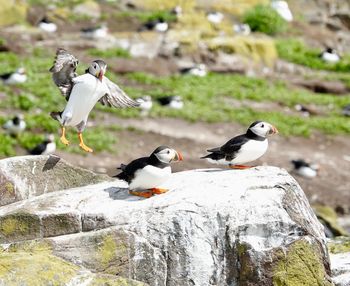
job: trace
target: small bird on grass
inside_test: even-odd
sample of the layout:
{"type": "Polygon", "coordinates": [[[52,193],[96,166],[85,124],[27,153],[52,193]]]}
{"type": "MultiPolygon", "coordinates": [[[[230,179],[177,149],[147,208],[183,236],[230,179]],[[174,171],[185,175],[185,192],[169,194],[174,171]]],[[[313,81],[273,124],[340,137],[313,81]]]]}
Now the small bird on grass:
{"type": "Polygon", "coordinates": [[[337,53],[335,49],[331,48],[328,47],[327,49],[322,52],[319,56],[324,62],[331,63],[335,63],[339,62],[341,58],[339,54],[337,53]]]}
{"type": "Polygon", "coordinates": [[[155,149],[149,157],[144,157],[137,159],[126,165],[122,164],[118,169],[122,169],[122,172],[114,177],[116,177],[129,183],[129,190],[130,194],[143,197],[148,198],[155,194],[162,194],[168,191],[167,189],[163,189],[157,188],[162,184],[170,177],[172,171],[170,165],[173,162],[184,160],[181,154],[173,149],[166,146],[160,146],[155,149]]]}
{"type": "Polygon", "coordinates": [[[10,85],[20,84],[26,82],[27,78],[25,68],[21,67],[14,72],[13,72],[2,74],[0,76],[1,81],[5,84],[10,85]]]}
{"type": "Polygon", "coordinates": [[[181,109],[184,107],[184,103],[181,97],[182,96],[165,96],[163,97],[157,98],[157,102],[158,101],[160,105],[173,109],[181,109]]]}
{"type": "Polygon", "coordinates": [[[57,31],[57,26],[54,22],[50,21],[46,16],[42,18],[38,24],[38,27],[42,30],[49,33],[53,33],[57,31]]]}
{"type": "Polygon", "coordinates": [[[3,126],[3,129],[5,129],[7,133],[13,136],[16,136],[25,130],[26,127],[26,123],[22,114],[18,114],[11,119],[6,122],[3,126]]]}
{"type": "Polygon", "coordinates": [[[317,176],[319,169],[319,165],[315,164],[310,164],[303,160],[303,159],[300,159],[296,160],[292,160],[291,163],[293,164],[294,168],[294,172],[299,175],[306,178],[313,178],[317,176]]]}
{"type": "Polygon", "coordinates": [[[346,116],[350,117],[350,104],[344,107],[342,112],[344,116],[346,116]]]}
{"type": "Polygon", "coordinates": [[[145,116],[148,115],[148,114],[152,108],[153,104],[151,96],[147,95],[136,99],[135,100],[138,104],[139,102],[139,107],[141,110],[141,115],[145,116]]]}
{"type": "Polygon", "coordinates": [[[268,143],[267,136],[275,134],[279,131],[272,125],[266,122],[260,121],[254,121],[249,127],[246,133],[235,137],[231,139],[226,143],[223,146],[207,150],[210,154],[200,158],[205,159],[211,163],[223,165],[227,165],[233,169],[241,169],[252,168],[249,166],[242,165],[258,159],[265,154],[268,148],[268,143]]]}
{"type": "Polygon", "coordinates": [[[194,66],[190,67],[182,68],[180,69],[180,73],[184,75],[189,75],[201,77],[205,77],[206,76],[208,72],[207,73],[207,68],[205,64],[195,64],[194,66]]]}
{"type": "Polygon", "coordinates": [[[66,126],[75,126],[78,131],[79,145],[85,152],[94,152],[91,148],[85,145],[82,134],[86,126],[89,114],[98,101],[104,105],[123,108],[124,107],[137,107],[139,104],[127,96],[125,92],[116,84],[104,76],[108,65],[102,60],[94,60],[82,76],[77,76],[76,69],[79,61],[65,50],[61,48],[57,50],[54,64],[49,71],[52,73],[53,80],[60,90],[62,94],[67,100],[67,104],[65,108],[62,112],[51,112],[51,117],[60,122],[62,129],[62,134],[60,140],[64,145],[70,145],[65,135],[66,126]]]}
{"type": "Polygon", "coordinates": [[[100,25],[98,26],[82,28],[80,31],[81,31],[81,36],[86,39],[102,39],[108,36],[108,27],[105,25],[100,25]]]}
{"type": "Polygon", "coordinates": [[[152,30],[162,33],[166,32],[169,28],[169,24],[162,18],[164,17],[159,17],[156,19],[148,21],[142,25],[139,29],[139,31],[150,30],[152,30]]]}
{"type": "Polygon", "coordinates": [[[207,20],[213,24],[219,24],[223,21],[224,17],[224,16],[222,13],[218,12],[214,11],[216,12],[211,12],[207,13],[207,20]]]}
{"type": "Polygon", "coordinates": [[[48,136],[47,134],[43,142],[39,143],[37,146],[27,152],[32,155],[46,155],[53,154],[56,150],[56,145],[54,140],[54,136],[53,134],[49,134],[48,136]]]}

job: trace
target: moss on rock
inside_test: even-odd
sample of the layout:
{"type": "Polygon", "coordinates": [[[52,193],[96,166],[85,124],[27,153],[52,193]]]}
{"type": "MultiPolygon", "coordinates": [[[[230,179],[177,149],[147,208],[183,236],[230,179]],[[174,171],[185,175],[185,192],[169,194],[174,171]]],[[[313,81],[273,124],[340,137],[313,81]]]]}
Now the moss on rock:
{"type": "Polygon", "coordinates": [[[76,275],[78,267],[59,258],[53,255],[52,254],[50,245],[46,243],[31,242],[13,246],[1,253],[0,258],[0,284],[9,286],[20,285],[32,286],[39,285],[64,285],[76,275]]]}
{"type": "Polygon", "coordinates": [[[273,270],[273,286],[297,286],[301,285],[308,286],[331,286],[332,284],[326,278],[326,272],[322,261],[319,255],[319,249],[317,249],[311,244],[304,240],[300,240],[290,245],[290,246],[286,253],[281,250],[276,253],[277,262],[273,270]]]}
{"type": "Polygon", "coordinates": [[[334,254],[349,252],[350,252],[350,238],[348,237],[337,237],[337,238],[332,240],[327,244],[329,251],[330,252],[334,254]]]}
{"type": "Polygon", "coordinates": [[[10,214],[2,217],[0,217],[0,242],[2,243],[38,238],[40,235],[40,220],[38,216],[32,214],[19,212],[19,213],[10,214]]]}
{"type": "Polygon", "coordinates": [[[98,263],[100,266],[103,273],[118,275],[125,273],[125,268],[127,264],[128,256],[128,252],[126,243],[125,239],[122,234],[120,237],[119,235],[115,236],[114,234],[108,234],[103,236],[101,242],[98,247],[96,253],[98,263]]]}
{"type": "Polygon", "coordinates": [[[327,206],[319,205],[314,205],[313,208],[319,220],[329,228],[335,236],[347,236],[349,235],[346,230],[345,230],[338,224],[337,219],[337,215],[333,208],[327,206]]]}

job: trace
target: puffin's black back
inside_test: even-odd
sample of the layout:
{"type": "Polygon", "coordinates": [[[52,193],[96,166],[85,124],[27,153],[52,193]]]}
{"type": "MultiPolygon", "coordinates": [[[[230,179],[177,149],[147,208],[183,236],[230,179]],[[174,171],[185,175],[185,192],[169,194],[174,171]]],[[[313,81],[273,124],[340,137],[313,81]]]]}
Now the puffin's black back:
{"type": "Polygon", "coordinates": [[[41,155],[45,150],[47,146],[50,142],[51,141],[46,140],[45,141],[39,144],[31,150],[28,152],[32,155],[41,155]]]}
{"type": "Polygon", "coordinates": [[[159,159],[154,155],[157,153],[166,148],[169,148],[166,146],[159,146],[159,147],[155,149],[149,157],[144,157],[136,159],[131,162],[127,165],[122,164],[118,169],[122,169],[122,172],[114,177],[127,181],[129,183],[133,180],[137,171],[149,165],[160,168],[164,168],[168,166],[169,166],[169,164],[159,161],[159,159]]]}

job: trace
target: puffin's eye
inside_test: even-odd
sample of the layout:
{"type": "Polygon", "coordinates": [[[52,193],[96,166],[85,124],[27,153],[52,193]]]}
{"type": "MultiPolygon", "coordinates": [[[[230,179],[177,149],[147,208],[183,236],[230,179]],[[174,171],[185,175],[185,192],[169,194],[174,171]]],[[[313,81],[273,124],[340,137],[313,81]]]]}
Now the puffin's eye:
{"type": "Polygon", "coordinates": [[[167,154],[170,154],[170,150],[169,151],[168,149],[167,154]]]}
{"type": "Polygon", "coordinates": [[[264,124],[262,124],[261,127],[264,128],[264,124]]]}

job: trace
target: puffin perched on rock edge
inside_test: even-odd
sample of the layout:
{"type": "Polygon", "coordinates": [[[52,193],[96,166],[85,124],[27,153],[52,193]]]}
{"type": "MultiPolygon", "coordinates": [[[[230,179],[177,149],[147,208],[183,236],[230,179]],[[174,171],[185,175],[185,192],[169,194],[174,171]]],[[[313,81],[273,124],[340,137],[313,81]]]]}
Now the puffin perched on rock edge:
{"type": "Polygon", "coordinates": [[[260,121],[254,121],[249,127],[246,133],[235,137],[226,142],[223,146],[206,150],[211,153],[200,158],[203,159],[207,159],[211,163],[223,165],[227,165],[231,168],[236,169],[242,169],[251,168],[251,166],[242,165],[258,159],[266,153],[268,146],[267,136],[278,133],[278,130],[272,125],[266,122],[260,121]]]}
{"type": "Polygon", "coordinates": [[[170,163],[184,160],[181,154],[173,149],[166,146],[158,146],[149,157],[144,157],[134,160],[126,165],[122,164],[118,169],[123,171],[114,177],[128,182],[130,194],[142,197],[148,198],[155,194],[163,194],[169,190],[157,188],[158,186],[164,183],[170,176],[172,171],[171,170],[170,163]]]}
{"type": "Polygon", "coordinates": [[[60,141],[65,145],[69,145],[69,141],[65,138],[65,126],[75,126],[78,131],[78,136],[80,143],[80,147],[87,152],[93,152],[93,150],[84,144],[82,133],[86,126],[89,114],[92,109],[98,101],[104,105],[118,107],[137,107],[139,104],[127,96],[125,92],[117,85],[104,76],[108,65],[102,60],[94,60],[90,65],[83,75],[77,76],[76,69],[78,62],[77,58],[67,52],[65,49],[59,48],[56,53],[56,57],[53,65],[50,70],[52,73],[53,80],[60,90],[62,94],[68,102],[63,112],[51,112],[51,117],[59,121],[62,127],[62,134],[60,141]]]}

